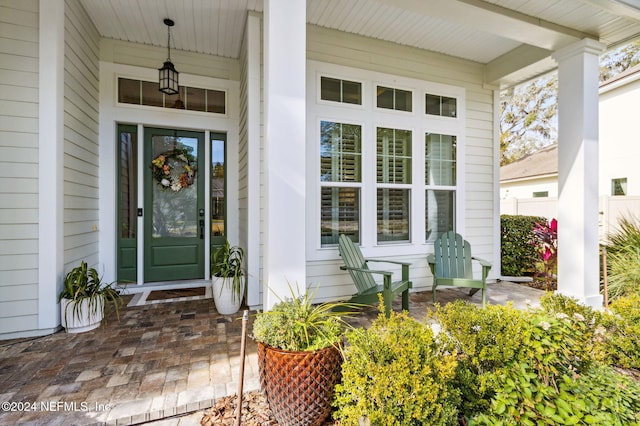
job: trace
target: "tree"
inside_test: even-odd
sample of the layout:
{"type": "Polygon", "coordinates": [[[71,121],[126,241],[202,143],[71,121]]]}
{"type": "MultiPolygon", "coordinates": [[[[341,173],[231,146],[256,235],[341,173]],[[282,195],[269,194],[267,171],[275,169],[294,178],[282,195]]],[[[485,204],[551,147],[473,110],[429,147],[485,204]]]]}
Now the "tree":
{"type": "Polygon", "coordinates": [[[557,73],[552,73],[521,86],[515,87],[511,93],[503,90],[501,97],[500,143],[501,155],[501,165],[505,165],[525,156],[551,143],[556,140],[557,90],[557,73]]]}
{"type": "MultiPolygon", "coordinates": [[[[501,165],[509,164],[550,144],[557,140],[557,73],[553,72],[509,91],[502,91],[501,96],[500,144],[501,154],[501,165]]],[[[605,81],[640,63],[640,39],[604,54],[600,59],[600,82],[605,81]]]]}
{"type": "Polygon", "coordinates": [[[621,47],[605,54],[600,59],[600,81],[602,82],[614,77],[624,71],[640,63],[640,39],[634,42],[621,47]]]}

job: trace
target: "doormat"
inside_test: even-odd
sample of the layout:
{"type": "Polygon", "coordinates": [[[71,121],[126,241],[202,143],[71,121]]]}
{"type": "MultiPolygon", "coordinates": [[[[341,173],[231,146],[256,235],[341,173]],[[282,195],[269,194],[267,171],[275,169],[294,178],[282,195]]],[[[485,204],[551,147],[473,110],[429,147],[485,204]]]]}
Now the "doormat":
{"type": "Polygon", "coordinates": [[[211,286],[206,286],[204,287],[199,287],[179,289],[155,290],[147,290],[140,293],[136,293],[127,306],[140,306],[161,303],[167,303],[212,298],[211,286]]]}
{"type": "Polygon", "coordinates": [[[170,290],[159,290],[151,291],[149,295],[146,299],[148,301],[158,300],[162,300],[186,297],[200,296],[204,296],[206,291],[205,287],[197,287],[195,288],[176,289],[170,290]]]}

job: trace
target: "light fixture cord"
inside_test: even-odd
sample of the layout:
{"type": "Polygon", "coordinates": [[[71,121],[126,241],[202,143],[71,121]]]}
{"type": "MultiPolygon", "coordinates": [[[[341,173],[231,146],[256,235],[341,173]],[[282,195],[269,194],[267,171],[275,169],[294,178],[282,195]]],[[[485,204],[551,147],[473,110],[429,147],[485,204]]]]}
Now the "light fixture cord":
{"type": "Polygon", "coordinates": [[[171,62],[170,53],[170,49],[171,31],[171,27],[169,26],[167,26],[168,30],[168,44],[167,42],[168,50],[168,61],[171,62]]]}

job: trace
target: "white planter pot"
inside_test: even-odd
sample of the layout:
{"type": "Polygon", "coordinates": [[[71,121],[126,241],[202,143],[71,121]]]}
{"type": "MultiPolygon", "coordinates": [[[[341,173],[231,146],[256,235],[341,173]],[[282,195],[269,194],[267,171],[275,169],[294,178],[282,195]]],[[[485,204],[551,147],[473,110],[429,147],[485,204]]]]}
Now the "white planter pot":
{"type": "Polygon", "coordinates": [[[240,297],[234,297],[232,290],[232,278],[212,277],[212,292],[216,308],[219,313],[225,315],[235,314],[239,309],[244,296],[245,282],[245,277],[240,278],[242,279],[240,297]]]}
{"type": "Polygon", "coordinates": [[[83,300],[78,305],[73,301],[69,299],[62,299],[60,303],[61,313],[61,320],[62,326],[66,329],[67,333],[80,333],[98,328],[103,318],[104,310],[104,298],[100,297],[90,306],[88,298],[83,300]]]}

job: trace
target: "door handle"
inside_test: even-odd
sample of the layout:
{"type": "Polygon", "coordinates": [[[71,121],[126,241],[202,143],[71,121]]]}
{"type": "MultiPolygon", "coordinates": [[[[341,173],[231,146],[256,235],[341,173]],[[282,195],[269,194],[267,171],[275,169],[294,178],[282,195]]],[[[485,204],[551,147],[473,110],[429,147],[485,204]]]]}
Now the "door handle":
{"type": "Polygon", "coordinates": [[[199,221],[200,231],[200,239],[204,239],[204,223],[205,225],[204,219],[200,219],[199,221]]]}

